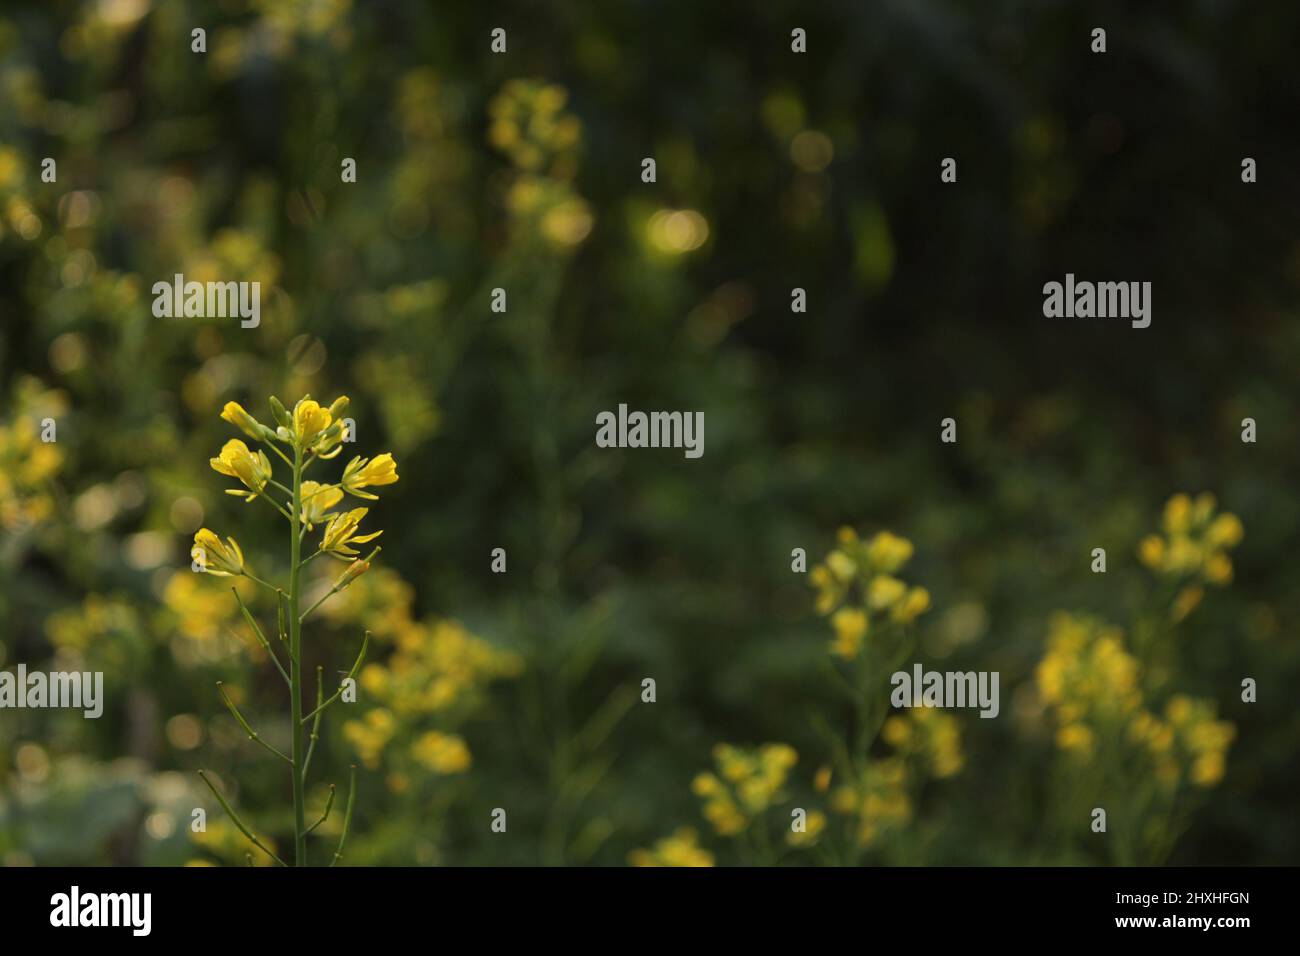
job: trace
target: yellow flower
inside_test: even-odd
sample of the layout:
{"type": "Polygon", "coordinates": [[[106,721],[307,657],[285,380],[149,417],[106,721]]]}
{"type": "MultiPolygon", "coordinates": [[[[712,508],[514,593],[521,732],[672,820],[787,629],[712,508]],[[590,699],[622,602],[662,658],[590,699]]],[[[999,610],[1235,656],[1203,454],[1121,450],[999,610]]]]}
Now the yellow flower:
{"type": "Polygon", "coordinates": [[[744,831],[747,820],[730,798],[720,798],[708,802],[703,809],[703,815],[711,823],[718,834],[724,836],[732,836],[744,831]]]}
{"type": "Polygon", "coordinates": [[[797,763],[798,757],[794,748],[787,744],[776,743],[764,745],[760,755],[764,765],[775,772],[781,773],[784,780],[784,773],[797,763]]]}
{"type": "Polygon", "coordinates": [[[692,782],[692,790],[698,797],[713,797],[725,792],[725,788],[719,779],[713,773],[702,772],[696,776],[692,782]]]}
{"type": "Polygon", "coordinates": [[[1164,540],[1157,535],[1148,535],[1141,542],[1139,546],[1139,556],[1142,563],[1153,570],[1160,570],[1164,564],[1165,552],[1164,540]]]}
{"type": "Polygon", "coordinates": [[[844,552],[838,550],[830,552],[826,560],[826,564],[834,578],[840,582],[848,582],[855,576],[857,568],[856,563],[844,552]]]}
{"type": "Polygon", "coordinates": [[[471,761],[470,751],[462,738],[456,735],[448,735],[433,731],[429,731],[420,737],[412,747],[412,753],[417,762],[437,773],[447,775],[463,772],[469,768],[471,761]]]}
{"type": "Polygon", "coordinates": [[[806,815],[804,822],[804,831],[798,832],[793,830],[785,836],[787,841],[791,846],[799,847],[808,846],[816,843],[825,829],[827,820],[825,814],[820,811],[812,811],[806,815]]]}
{"type": "Polygon", "coordinates": [[[1200,603],[1203,597],[1203,589],[1196,586],[1184,587],[1177,596],[1171,610],[1171,617],[1174,622],[1180,622],[1193,612],[1200,603]]]}
{"type": "Polygon", "coordinates": [[[191,555],[205,572],[219,576],[236,576],[244,574],[244,559],[241,548],[233,538],[227,537],[225,544],[213,531],[202,527],[195,535],[191,555]]]}
{"type": "Polygon", "coordinates": [[[392,484],[399,480],[394,459],[391,453],[384,453],[372,459],[356,457],[346,466],[341,484],[344,489],[355,496],[375,500],[378,496],[360,490],[366,487],[392,484]]]}
{"type": "Polygon", "coordinates": [[[639,867],[713,867],[714,859],[712,855],[698,846],[695,830],[688,828],[681,828],[671,836],[658,840],[653,849],[636,849],[628,855],[629,864],[639,867]]]}
{"type": "Polygon", "coordinates": [[[832,778],[832,768],[828,765],[824,765],[818,769],[814,777],[813,784],[816,791],[823,793],[827,791],[830,785],[832,778]]]}
{"type": "Polygon", "coordinates": [[[317,458],[325,460],[332,459],[341,453],[344,436],[344,424],[340,418],[350,402],[347,396],[342,396],[334,401],[328,409],[330,424],[321,432],[312,449],[317,458]]]}
{"type": "Polygon", "coordinates": [[[1191,718],[1194,710],[1192,700],[1185,695],[1178,694],[1172,697],[1166,704],[1166,717],[1176,725],[1186,724],[1191,718]]]}
{"type": "Polygon", "coordinates": [[[886,720],[882,728],[882,736],[891,746],[900,747],[907,743],[911,734],[911,726],[909,722],[898,716],[892,716],[886,720]]]}
{"type": "Polygon", "coordinates": [[[881,531],[875,535],[867,548],[867,558],[872,567],[880,571],[891,573],[898,570],[911,558],[914,549],[911,542],[887,531],[881,531]]]}
{"type": "Polygon", "coordinates": [[[264,452],[252,453],[242,440],[231,439],[223,446],[219,457],[210,459],[210,466],[219,473],[239,479],[248,490],[228,489],[226,493],[246,498],[250,502],[263,491],[272,473],[271,465],[264,452]]]}
{"type": "MultiPolygon", "coordinates": [[[[333,591],[341,591],[348,587],[355,580],[370,569],[372,563],[368,560],[358,559],[352,561],[340,576],[333,586],[333,591]]],[[[359,541],[362,539],[354,539],[359,541]]]]}
{"type": "Polygon", "coordinates": [[[1206,532],[1207,543],[1213,548],[1231,548],[1236,546],[1242,539],[1244,533],[1241,521],[1233,514],[1225,512],[1217,517],[1209,526],[1206,532]]]}
{"type": "Polygon", "coordinates": [[[226,403],[220,417],[244,431],[249,437],[260,441],[267,440],[272,432],[268,427],[259,422],[244,409],[239,403],[231,401],[226,403]]]}
{"type": "Polygon", "coordinates": [[[331,515],[325,528],[321,550],[355,558],[359,553],[350,546],[365,543],[379,536],[381,531],[359,536],[357,534],[359,523],[369,511],[365,508],[357,508],[350,511],[331,515]]]}
{"type": "Polygon", "coordinates": [[[903,582],[891,576],[882,574],[873,578],[868,585],[867,598],[868,606],[875,610],[881,610],[892,607],[904,597],[907,589],[903,582]]]}
{"type": "Polygon", "coordinates": [[[343,729],[344,737],[351,743],[367,767],[374,768],[378,766],[384,750],[396,731],[396,723],[391,712],[385,708],[376,708],[366,713],[364,720],[350,720],[345,723],[343,729]]]}
{"type": "Polygon", "coordinates": [[[320,436],[330,427],[332,420],[331,411],[308,397],[304,397],[296,403],[292,413],[292,432],[290,436],[301,449],[310,449],[320,436]]]}
{"type": "Polygon", "coordinates": [[[846,659],[854,659],[861,649],[862,640],[868,630],[868,617],[862,610],[855,608],[842,608],[832,616],[831,621],[836,636],[831,646],[831,653],[846,659]]]}
{"type": "Polygon", "coordinates": [[[930,594],[924,587],[914,587],[908,591],[906,597],[893,608],[892,615],[894,619],[903,623],[911,623],[930,607],[930,594]]]}
{"type": "Polygon", "coordinates": [[[343,499],[343,491],[336,485],[322,485],[314,481],[302,481],[300,489],[302,508],[301,519],[309,531],[326,518],[326,513],[343,499]]]}
{"type": "Polygon", "coordinates": [[[1059,729],[1056,736],[1057,745],[1063,750],[1076,752],[1086,755],[1091,754],[1093,746],[1093,732],[1083,724],[1070,724],[1059,729]]]}
{"type": "Polygon", "coordinates": [[[1216,553],[1209,558],[1205,565],[1204,574],[1206,580],[1213,584],[1222,585],[1229,583],[1233,575],[1233,566],[1231,560],[1225,555],[1221,553],[1216,553]]]}
{"type": "Polygon", "coordinates": [[[1193,526],[1200,526],[1208,522],[1216,507],[1217,503],[1215,496],[1208,492],[1203,492],[1196,497],[1192,508],[1191,519],[1193,526]]]}
{"type": "Polygon", "coordinates": [[[1191,522],[1191,500],[1187,495],[1179,493],[1170,498],[1165,507],[1163,520],[1165,532],[1172,535],[1184,534],[1189,530],[1191,522]]]}
{"type": "Polygon", "coordinates": [[[1190,775],[1192,782],[1196,785],[1202,787],[1209,787],[1219,782],[1224,775],[1225,761],[1221,752],[1203,753],[1194,760],[1190,775]]]}

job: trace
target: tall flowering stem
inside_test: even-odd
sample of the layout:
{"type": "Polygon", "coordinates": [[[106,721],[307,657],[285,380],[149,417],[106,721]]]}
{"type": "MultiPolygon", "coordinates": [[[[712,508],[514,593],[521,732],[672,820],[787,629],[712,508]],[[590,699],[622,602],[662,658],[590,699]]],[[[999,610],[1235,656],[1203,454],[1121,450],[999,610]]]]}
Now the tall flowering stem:
{"type": "MultiPolygon", "coordinates": [[[[302,625],[312,612],[368,570],[381,549],[376,547],[363,559],[354,546],[377,538],[381,532],[360,533],[360,524],[369,510],[364,507],[332,512],[346,495],[373,500],[378,496],[365,489],[395,483],[399,478],[392,455],[352,459],[335,485],[303,480],[304,473],[315,461],[336,458],[350,435],[341,416],[349,401],[344,396],[325,408],[305,396],[289,411],[273,396],[269,402],[278,427],[273,429],[257,420],[236,403],[227,403],[221,417],[270,449],[292,471],[291,486],[275,480],[272,463],[262,451],[252,452],[241,440],[230,440],[210,463],[217,472],[238,479],[243,486],[226,492],[250,502],[261,499],[270,505],[290,526],[290,550],[288,588],[280,588],[253,572],[235,538],[222,539],[206,527],[196,533],[192,553],[195,570],[222,577],[245,577],[275,593],[279,638],[289,651],[287,668],[236,591],[235,596],[252,631],[290,687],[291,741],[289,756],[262,739],[219,683],[222,700],[250,739],[290,764],[294,825],[293,866],[308,865],[306,838],[328,819],[336,787],[332,784],[323,814],[307,827],[305,797],[308,770],[324,712],[343,695],[343,687],[326,698],[318,667],[317,705],[308,715],[303,712],[302,625]],[[330,556],[348,565],[327,593],[303,612],[303,567],[320,556],[330,556]],[[303,543],[318,524],[324,527],[315,551],[303,558],[303,543]]],[[[205,773],[199,774],[239,829],[254,846],[282,865],[289,865],[252,832],[205,773]]],[[[336,865],[342,858],[352,818],[356,791],[354,766],[350,775],[342,832],[329,865],[336,865]]],[[[344,682],[354,680],[370,643],[368,632],[344,682]]]]}
{"type": "Polygon", "coordinates": [[[302,468],[302,450],[295,444],[294,453],[292,518],[290,528],[291,552],[289,598],[291,685],[292,780],[295,824],[295,860],[300,863],[306,860],[303,733],[302,724],[302,681],[301,626],[299,611],[302,533],[300,529],[302,510],[301,482],[302,468]]]}

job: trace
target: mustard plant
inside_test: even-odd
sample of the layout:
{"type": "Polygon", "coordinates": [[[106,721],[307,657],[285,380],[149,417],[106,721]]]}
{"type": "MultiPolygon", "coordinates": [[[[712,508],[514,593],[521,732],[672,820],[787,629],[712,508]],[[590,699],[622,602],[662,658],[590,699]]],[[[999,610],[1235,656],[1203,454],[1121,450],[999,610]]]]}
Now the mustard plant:
{"type": "MultiPolygon", "coordinates": [[[[253,571],[234,537],[221,538],[206,527],[195,533],[192,555],[195,569],[215,576],[248,578],[275,595],[280,649],[275,649],[235,588],[231,589],[242,616],[289,689],[291,741],[288,755],[267,741],[249,724],[220,681],[217,688],[223,702],[249,738],[290,766],[294,818],[293,866],[307,865],[306,838],[329,818],[336,790],[331,783],[323,814],[308,827],[304,797],[308,772],[319,736],[322,715],[355,681],[371,637],[366,631],[356,658],[340,687],[326,699],[322,669],[317,667],[315,708],[304,714],[302,663],[302,626],[311,613],[366,572],[381,550],[376,546],[364,559],[354,547],[376,539],[382,532],[362,533],[360,525],[369,510],[365,507],[334,511],[346,496],[374,500],[378,497],[366,489],[398,481],[393,455],[385,453],[371,459],[353,457],[334,484],[303,478],[315,462],[337,458],[349,436],[342,416],[349,400],[342,396],[326,408],[304,395],[290,413],[274,395],[268,401],[276,423],[275,429],[258,421],[236,402],[226,403],[221,417],[272,452],[290,470],[288,484],[278,481],[265,451],[250,449],[241,439],[228,440],[210,466],[219,473],[237,479],[242,487],[226,491],[250,503],[259,499],[272,506],[289,527],[289,574],[286,586],[279,587],[253,571]],[[304,611],[302,569],[321,556],[339,560],[346,565],[329,590],[304,611]],[[303,558],[303,541],[319,527],[322,534],[314,552],[303,558]]],[[[264,844],[242,820],[202,769],[198,772],[238,829],[255,846],[281,865],[291,865],[264,844]]],[[[329,865],[341,860],[352,820],[356,791],[356,766],[352,766],[340,838],[329,865]]]]}

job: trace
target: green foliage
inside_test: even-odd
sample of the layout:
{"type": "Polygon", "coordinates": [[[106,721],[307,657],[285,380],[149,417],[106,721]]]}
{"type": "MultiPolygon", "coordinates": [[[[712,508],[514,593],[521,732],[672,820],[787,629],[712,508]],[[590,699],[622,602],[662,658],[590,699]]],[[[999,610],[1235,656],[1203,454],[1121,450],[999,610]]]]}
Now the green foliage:
{"type": "MultiPolygon", "coordinates": [[[[221,818],[195,770],[218,767],[220,791],[276,853],[293,845],[296,825],[280,762],[250,741],[211,687],[222,680],[269,744],[289,750],[282,682],[223,583],[190,572],[190,538],[204,525],[236,534],[252,567],[283,565],[283,528],[243,519],[251,505],[223,494],[207,463],[232,433],[216,416],[229,400],[260,410],[265,395],[349,394],[360,447],[392,449],[403,479],[383,496],[384,562],[324,606],[302,648],[302,671],[334,687],[362,628],[373,633],[357,701],[322,725],[311,776],[337,784],[337,805],[312,838],[339,839],[349,765],[359,765],[345,864],[428,864],[848,861],[858,849],[738,847],[715,832],[691,783],[721,760],[778,742],[800,756],[765,810],[773,839],[794,806],[825,807],[827,832],[854,848],[834,793],[850,783],[890,821],[903,818],[891,760],[910,731],[880,725],[845,762],[869,776],[815,785],[854,709],[827,689],[830,632],[790,549],[825,555],[839,526],[893,530],[916,545],[908,572],[934,599],[905,640],[929,666],[1002,673],[1003,717],[961,722],[961,774],[910,776],[907,820],[861,850],[865,861],[965,864],[1112,861],[1107,849],[1062,829],[1062,765],[1052,710],[1034,709],[1038,670],[1059,610],[1118,624],[1135,652],[1160,601],[1138,549],[1171,494],[1210,488],[1245,528],[1230,588],[1209,588],[1144,674],[1169,695],[1211,701],[1236,731],[1221,781],[1187,814],[1154,803],[1151,857],[1179,863],[1295,863],[1300,849],[1294,817],[1297,651],[1285,621],[1297,619],[1296,298],[1294,140],[1287,119],[1299,10],[1270,3],[1111,13],[1107,55],[1088,53],[1089,16],[1061,5],[702,3],[521,5],[504,15],[510,54],[491,56],[483,17],[430,4],[110,2],[6,8],[0,33],[0,663],[106,671],[103,718],[49,710],[0,712],[0,862],[244,865],[247,841],[221,818]],[[1154,282],[1154,325],[1142,331],[1042,320],[1037,290],[1066,271],[1154,282]],[[706,412],[706,455],[596,449],[594,416],[623,403],[706,412]],[[151,287],[176,275],[263,283],[259,327],[219,318],[154,318],[151,287]],[[1260,159],[1260,183],[1239,182],[1240,156],[1260,159]],[[809,54],[788,52],[792,24],[808,29],[809,54]],[[959,158],[959,183],[939,185],[943,156],[959,158]],[[959,420],[959,443],[938,442],[940,419],[959,420]],[[197,806],[215,807],[202,837],[189,830],[197,806]],[[489,831],[492,807],[509,811],[508,835],[489,831]],[[1108,549],[1107,574],[1089,572],[1091,548],[1108,549]],[[793,287],[808,289],[808,313],[790,314],[793,287]],[[1238,440],[1245,416],[1260,423],[1257,445],[1238,440]],[[642,157],[658,159],[658,183],[640,182],[642,157]],[[208,29],[208,53],[189,52],[194,26],[208,29]],[[1260,681],[1259,703],[1240,702],[1246,676],[1260,681]],[[495,547],[508,550],[507,574],[488,569],[495,547]],[[58,159],[57,183],[39,180],[45,156],[58,159]],[[57,419],[57,443],[39,441],[43,418],[57,419]],[[644,677],[657,680],[657,702],[639,700],[644,677]],[[490,311],[494,288],[508,290],[508,311],[490,311]]],[[[269,637],[277,608],[247,582],[237,586],[269,637]]],[[[306,820],[319,818],[330,794],[323,784],[304,793],[306,820]]]]}

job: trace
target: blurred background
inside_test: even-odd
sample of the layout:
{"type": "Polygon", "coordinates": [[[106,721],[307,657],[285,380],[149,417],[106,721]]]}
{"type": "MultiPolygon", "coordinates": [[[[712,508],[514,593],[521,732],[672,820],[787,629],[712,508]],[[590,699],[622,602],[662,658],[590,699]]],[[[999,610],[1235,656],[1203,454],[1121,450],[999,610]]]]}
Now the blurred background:
{"type": "MultiPolygon", "coordinates": [[[[858,802],[857,861],[896,864],[1161,863],[1296,864],[1297,616],[1299,253],[1297,6],[1210,0],[1170,5],[936,2],[433,4],[376,0],[60,0],[4,5],[0,33],[0,669],[103,670],[106,712],[0,710],[0,861],[6,864],[244,864],[246,845],[196,777],[209,770],[251,826],[277,847],[292,845],[288,776],[230,719],[213,685],[223,680],[267,739],[288,746],[288,696],[239,616],[225,581],[191,573],[188,548],[199,526],[237,537],[254,567],[283,576],[282,529],[271,510],[226,496],[208,461],[235,432],[217,415],[233,399],[267,422],[266,398],[351,396],[358,454],[394,453],[401,478],[370,511],[385,551],[375,568],[306,628],[305,670],[346,671],[365,627],[375,634],[359,700],[326,716],[308,806],[360,766],[348,861],[358,864],[840,863],[833,825],[811,846],[769,855],[752,838],[789,829],[790,807],[837,809],[834,731],[848,720],[829,678],[831,629],[791,551],[806,548],[810,573],[845,527],[905,536],[916,550],[903,576],[930,591],[912,658],[932,669],[1000,671],[1001,716],[953,710],[939,760],[902,795],[858,802]],[[1142,813],[1162,835],[1119,852],[1059,796],[1064,778],[1088,806],[1116,805],[1154,778],[1137,753],[1095,753],[1059,728],[1042,679],[1059,611],[1110,623],[1129,640],[1160,619],[1170,634],[1138,680],[1153,712],[1179,720],[1181,695],[1205,702],[1233,729],[1222,767],[1180,765],[1142,813]],[[1197,599],[1138,550],[1147,534],[1179,535],[1165,502],[1206,491],[1245,528],[1230,565],[1197,599]],[[595,414],[619,405],[705,412],[705,455],[595,448],[595,414]],[[1043,318],[1041,287],[1070,271],[1081,279],[1153,282],[1153,324],[1043,318]],[[261,282],[261,322],[152,316],[152,284],[186,279],[261,282]],[[703,770],[746,790],[738,834],[703,770]],[[942,158],[958,160],[958,183],[939,184],[942,158]],[[957,419],[958,443],[938,441],[943,418],[957,419]],[[507,835],[488,828],[496,807],[509,811],[507,835]],[[1245,156],[1257,159],[1259,183],[1241,183],[1245,156]],[[1095,26],[1107,28],[1107,53],[1089,51],[1095,26]],[[1244,677],[1259,681],[1258,703],[1241,702],[1244,677]],[[490,53],[492,28],[506,29],[507,53],[490,53]],[[807,290],[807,313],[790,312],[793,287],[807,290]],[[1095,547],[1108,550],[1107,573],[1089,571],[1095,547]],[[642,158],[657,159],[657,183],[641,182],[642,158]],[[57,160],[57,183],[40,181],[42,158],[57,160]],[[793,28],[807,30],[807,54],[791,53],[793,28]],[[489,310],[495,287],[508,290],[508,312],[489,310]],[[496,547],[507,549],[508,573],[489,570],[496,547]],[[43,418],[57,420],[57,442],[40,442],[43,418]]],[[[881,758],[907,736],[898,726],[870,746],[881,758]]],[[[254,613],[271,629],[275,605],[248,591],[254,613]]]]}

